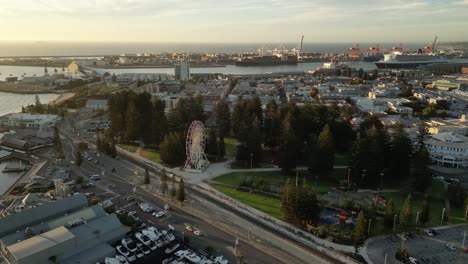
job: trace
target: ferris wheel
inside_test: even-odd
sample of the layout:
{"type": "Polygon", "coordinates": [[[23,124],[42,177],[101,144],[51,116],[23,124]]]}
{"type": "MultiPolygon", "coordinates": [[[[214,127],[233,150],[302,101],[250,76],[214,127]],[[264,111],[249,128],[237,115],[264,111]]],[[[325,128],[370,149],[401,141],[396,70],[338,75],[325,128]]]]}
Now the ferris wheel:
{"type": "Polygon", "coordinates": [[[188,130],[186,140],[186,155],[185,170],[189,170],[202,171],[210,164],[204,152],[205,144],[205,129],[203,123],[200,121],[195,120],[191,124],[188,130]]]}

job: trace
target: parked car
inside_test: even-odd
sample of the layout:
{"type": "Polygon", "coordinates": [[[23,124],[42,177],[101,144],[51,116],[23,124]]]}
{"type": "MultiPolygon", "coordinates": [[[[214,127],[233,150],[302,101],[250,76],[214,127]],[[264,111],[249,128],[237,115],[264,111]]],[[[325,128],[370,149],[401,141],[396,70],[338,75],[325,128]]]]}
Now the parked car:
{"type": "Polygon", "coordinates": [[[186,230],[187,230],[191,232],[193,231],[193,230],[192,226],[188,225],[186,226],[186,230]]]}
{"type": "Polygon", "coordinates": [[[128,257],[130,253],[124,246],[118,245],[116,248],[117,252],[122,255],[126,257],[128,257]]]}
{"type": "Polygon", "coordinates": [[[164,211],[160,211],[158,212],[154,212],[153,215],[154,216],[157,218],[159,218],[165,215],[165,212],[164,211]]]}
{"type": "Polygon", "coordinates": [[[458,249],[456,247],[452,245],[447,243],[447,244],[444,245],[449,249],[453,251],[456,251],[458,249]]]}
{"type": "Polygon", "coordinates": [[[151,241],[149,237],[139,232],[138,231],[135,235],[136,238],[145,245],[147,245],[147,246],[151,244],[151,241]]]}
{"type": "Polygon", "coordinates": [[[429,236],[431,236],[431,237],[435,235],[428,229],[424,229],[423,231],[429,236]]]}
{"type": "Polygon", "coordinates": [[[426,264],[431,264],[431,261],[427,258],[423,256],[423,257],[420,258],[421,262],[425,263],[426,264]]]}

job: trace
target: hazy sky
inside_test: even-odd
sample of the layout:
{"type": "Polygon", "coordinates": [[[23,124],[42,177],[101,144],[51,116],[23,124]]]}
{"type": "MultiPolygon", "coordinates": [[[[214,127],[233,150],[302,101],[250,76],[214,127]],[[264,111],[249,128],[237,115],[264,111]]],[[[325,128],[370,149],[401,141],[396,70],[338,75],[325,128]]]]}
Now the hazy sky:
{"type": "Polygon", "coordinates": [[[468,0],[289,0],[50,0],[0,0],[0,41],[109,41],[166,42],[298,42],[301,35],[305,35],[305,41],[310,42],[431,42],[435,35],[439,36],[440,41],[468,41],[468,0]]]}

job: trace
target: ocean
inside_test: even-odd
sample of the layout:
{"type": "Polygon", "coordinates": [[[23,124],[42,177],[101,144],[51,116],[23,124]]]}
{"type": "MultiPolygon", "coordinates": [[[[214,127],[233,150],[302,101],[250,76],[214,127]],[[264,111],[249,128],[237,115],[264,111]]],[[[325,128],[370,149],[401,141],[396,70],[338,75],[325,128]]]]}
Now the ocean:
{"type": "MultiPolygon", "coordinates": [[[[120,42],[95,42],[93,43],[83,42],[0,42],[0,57],[19,56],[75,56],[98,55],[116,55],[124,53],[150,53],[173,52],[229,53],[244,52],[256,52],[260,47],[276,48],[283,44],[285,48],[290,49],[297,47],[299,43],[205,43],[177,43],[161,42],[163,43],[135,42],[126,43],[120,42]]],[[[333,53],[347,53],[349,48],[357,43],[309,43],[306,36],[303,48],[303,52],[333,53]]],[[[428,45],[430,43],[404,43],[403,46],[414,50],[428,45]]],[[[380,47],[384,47],[388,49],[394,46],[399,46],[401,43],[380,43],[380,47]]],[[[360,43],[360,47],[364,50],[372,46],[376,46],[376,43],[360,43]]]]}
{"type": "MultiPolygon", "coordinates": [[[[0,92],[0,116],[7,114],[21,111],[21,107],[36,103],[35,102],[35,95],[31,94],[17,94],[0,92]]],[[[50,102],[58,98],[59,94],[39,94],[40,101],[45,104],[50,102]]]]}

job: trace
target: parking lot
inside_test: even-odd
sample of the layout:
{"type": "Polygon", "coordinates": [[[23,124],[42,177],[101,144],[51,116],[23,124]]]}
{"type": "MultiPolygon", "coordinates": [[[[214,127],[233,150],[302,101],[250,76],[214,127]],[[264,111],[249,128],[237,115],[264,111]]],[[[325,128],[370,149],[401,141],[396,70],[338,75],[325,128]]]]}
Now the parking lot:
{"type": "MultiPolygon", "coordinates": [[[[462,245],[465,231],[468,231],[468,225],[445,228],[434,228],[438,234],[430,236],[421,230],[418,234],[413,234],[413,238],[406,237],[406,241],[402,241],[399,237],[396,242],[391,240],[388,236],[382,236],[374,239],[367,247],[367,253],[370,259],[375,263],[384,263],[385,256],[387,253],[387,264],[396,263],[402,263],[395,258],[395,254],[399,249],[403,248],[408,251],[409,255],[415,258],[420,262],[417,263],[425,263],[420,260],[422,256],[430,260],[430,263],[440,264],[451,263],[468,263],[468,253],[463,253],[462,245]],[[447,244],[453,245],[457,250],[451,250],[445,245],[447,244]]],[[[468,238],[465,242],[465,248],[468,243],[468,238]]]]}

